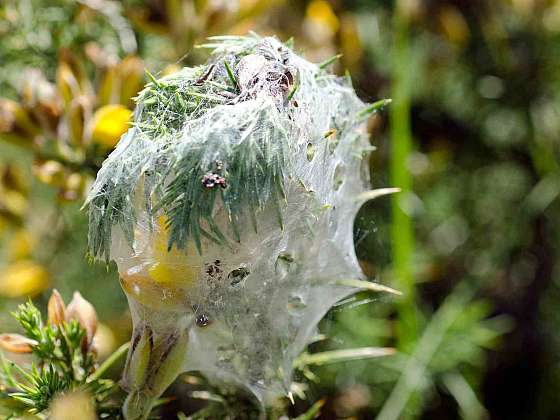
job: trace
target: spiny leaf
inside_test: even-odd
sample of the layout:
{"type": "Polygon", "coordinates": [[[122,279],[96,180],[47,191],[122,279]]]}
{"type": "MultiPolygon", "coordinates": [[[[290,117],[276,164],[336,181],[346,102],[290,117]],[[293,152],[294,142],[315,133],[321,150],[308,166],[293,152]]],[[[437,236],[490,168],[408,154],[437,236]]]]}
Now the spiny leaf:
{"type": "Polygon", "coordinates": [[[239,86],[234,74],[227,60],[224,60],[224,65],[228,76],[230,80],[236,89],[237,90],[239,90],[239,86]]]}
{"type": "Polygon", "coordinates": [[[368,281],[361,280],[355,279],[344,279],[336,281],[337,285],[352,287],[370,291],[377,292],[384,292],[391,293],[397,295],[401,295],[403,294],[399,291],[391,288],[380,284],[368,281]]]}
{"type": "Polygon", "coordinates": [[[320,365],[355,360],[359,360],[387,356],[395,354],[395,348],[365,347],[363,348],[348,349],[327,351],[314,354],[304,353],[297,358],[294,365],[299,368],[310,365],[320,365]]]}
{"type": "Polygon", "coordinates": [[[338,54],[333,56],[318,64],[318,66],[320,69],[324,69],[334,62],[341,58],[344,55],[342,54],[338,54]]]}
{"type": "Polygon", "coordinates": [[[365,108],[357,114],[357,118],[363,118],[367,116],[371,115],[380,111],[387,106],[392,103],[392,99],[383,99],[376,102],[365,108]]]}

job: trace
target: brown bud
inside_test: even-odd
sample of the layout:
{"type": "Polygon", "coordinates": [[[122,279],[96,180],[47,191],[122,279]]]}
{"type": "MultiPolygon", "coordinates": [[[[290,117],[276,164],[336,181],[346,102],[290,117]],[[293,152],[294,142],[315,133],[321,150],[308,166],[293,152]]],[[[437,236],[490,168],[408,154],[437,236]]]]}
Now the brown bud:
{"type": "Polygon", "coordinates": [[[65,316],[66,308],[63,300],[59,293],[56,289],[53,289],[51,296],[48,302],[48,323],[52,325],[57,326],[61,325],[65,320],[65,316]]]}
{"type": "Polygon", "coordinates": [[[82,327],[86,332],[87,346],[88,348],[92,345],[93,338],[97,329],[97,314],[92,304],[82,297],[82,296],[78,291],[74,292],[73,298],[66,309],[66,321],[73,319],[77,320],[82,327]]]}
{"type": "Polygon", "coordinates": [[[32,352],[32,346],[39,344],[34,340],[30,339],[19,334],[5,333],[7,334],[0,334],[0,348],[4,350],[12,353],[23,354],[27,354],[32,352]]]}

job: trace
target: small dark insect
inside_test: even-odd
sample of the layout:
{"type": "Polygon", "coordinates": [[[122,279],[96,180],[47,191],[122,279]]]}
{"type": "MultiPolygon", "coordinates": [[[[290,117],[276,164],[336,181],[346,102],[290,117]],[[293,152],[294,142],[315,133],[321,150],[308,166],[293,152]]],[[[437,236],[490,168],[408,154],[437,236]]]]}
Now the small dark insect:
{"type": "Polygon", "coordinates": [[[196,316],[195,322],[198,327],[204,327],[209,325],[210,323],[211,325],[211,321],[206,314],[200,314],[196,316]]]}
{"type": "Polygon", "coordinates": [[[201,181],[203,185],[207,188],[212,188],[216,186],[219,186],[224,189],[227,187],[227,183],[225,178],[217,174],[211,172],[207,172],[203,177],[201,181]]]}

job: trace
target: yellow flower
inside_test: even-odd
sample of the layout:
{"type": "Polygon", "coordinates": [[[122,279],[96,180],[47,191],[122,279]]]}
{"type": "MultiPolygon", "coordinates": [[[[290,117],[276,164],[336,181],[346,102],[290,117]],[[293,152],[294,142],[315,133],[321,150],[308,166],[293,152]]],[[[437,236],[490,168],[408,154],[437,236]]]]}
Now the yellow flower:
{"type": "Polygon", "coordinates": [[[339,28],[340,24],[338,18],[332,9],[330,3],[324,0],[313,0],[307,7],[306,15],[306,19],[312,22],[319,24],[324,25],[329,28],[333,32],[337,32],[339,28]]]}
{"type": "Polygon", "coordinates": [[[112,149],[116,144],[120,138],[129,128],[129,123],[131,119],[132,113],[129,109],[122,105],[116,104],[106,105],[98,109],[93,116],[92,129],[92,137],[93,141],[108,149],[112,149]]]}
{"type": "Polygon", "coordinates": [[[185,250],[179,250],[175,247],[168,251],[168,232],[165,226],[165,219],[161,216],[158,222],[159,228],[155,236],[154,249],[154,256],[156,261],[153,266],[149,269],[149,274],[156,283],[172,287],[174,286],[191,287],[197,278],[202,265],[202,259],[198,253],[193,242],[189,241],[185,250]]]}
{"type": "Polygon", "coordinates": [[[203,264],[202,258],[197,251],[193,242],[189,241],[185,249],[179,250],[175,247],[168,251],[168,232],[165,228],[165,219],[160,217],[157,228],[154,234],[153,255],[154,260],[148,271],[148,275],[140,273],[130,274],[121,272],[121,285],[128,294],[143,304],[156,309],[175,309],[183,307],[192,289],[196,286],[199,274],[203,264]]]}
{"type": "Polygon", "coordinates": [[[33,296],[40,293],[48,287],[48,273],[41,265],[29,260],[22,260],[10,265],[0,272],[0,295],[12,298],[27,296],[33,296]]]}
{"type": "Polygon", "coordinates": [[[24,229],[19,229],[15,234],[10,243],[10,257],[12,261],[21,260],[29,257],[32,251],[34,243],[34,239],[32,235],[28,230],[24,229]]]}

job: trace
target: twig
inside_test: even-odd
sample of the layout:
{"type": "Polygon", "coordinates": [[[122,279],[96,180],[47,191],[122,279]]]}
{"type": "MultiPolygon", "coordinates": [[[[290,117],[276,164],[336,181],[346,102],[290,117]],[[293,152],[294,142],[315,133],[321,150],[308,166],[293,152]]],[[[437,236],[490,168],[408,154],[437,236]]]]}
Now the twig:
{"type": "Polygon", "coordinates": [[[110,367],[124,355],[128,350],[130,346],[130,342],[126,342],[128,343],[123,344],[104,361],[95,372],[90,375],[87,382],[91,382],[100,379],[110,367]]]}

